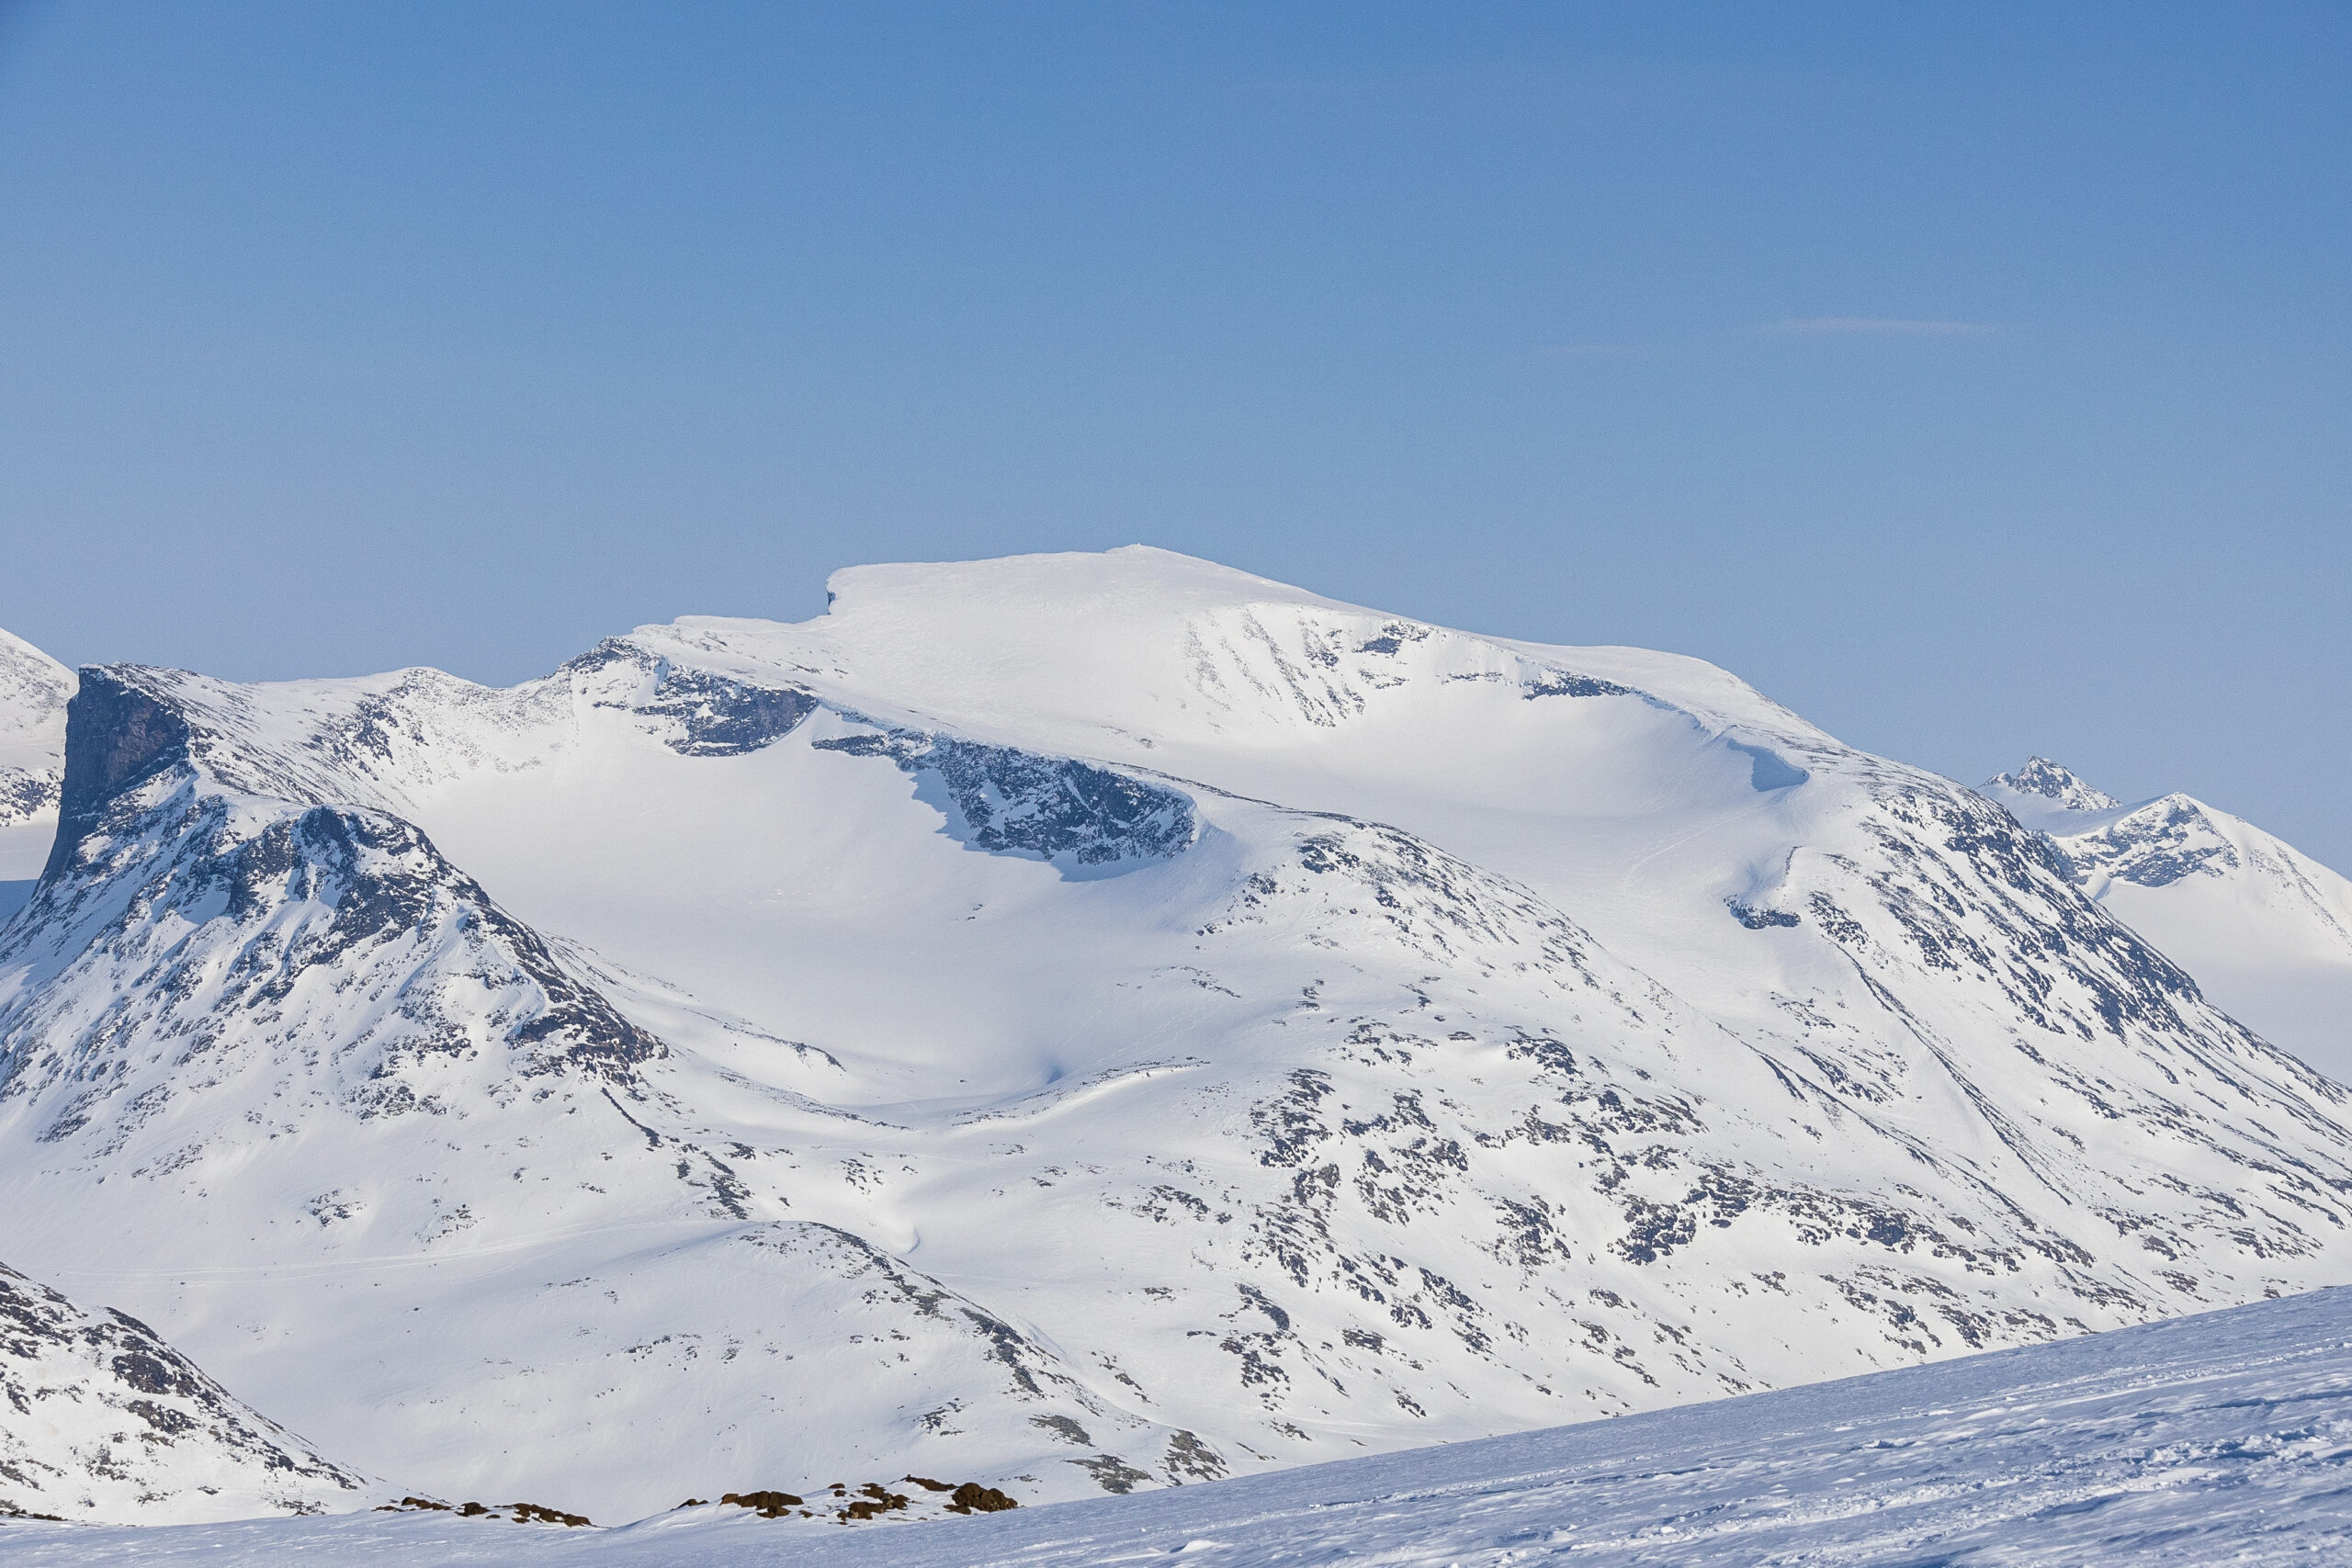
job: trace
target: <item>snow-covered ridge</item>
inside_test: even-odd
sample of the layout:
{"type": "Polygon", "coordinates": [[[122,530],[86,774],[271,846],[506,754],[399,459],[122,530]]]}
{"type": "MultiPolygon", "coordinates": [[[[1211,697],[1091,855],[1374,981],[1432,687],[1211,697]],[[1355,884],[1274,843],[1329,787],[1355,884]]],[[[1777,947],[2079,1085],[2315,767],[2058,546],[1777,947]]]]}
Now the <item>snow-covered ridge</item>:
{"type": "MultiPolygon", "coordinates": [[[[2090,785],[2064,767],[2046,758],[2035,756],[2020,768],[1989,780],[1982,789],[1989,796],[2003,803],[2026,820],[2026,813],[2080,813],[2113,810],[2123,803],[2090,785]]],[[[2030,825],[2041,826],[2038,819],[2030,825]]]]}
{"type": "Polygon", "coordinates": [[[2077,1333],[2345,1278],[2352,1181],[2346,1094],[2217,1010],[2181,968],[2086,895],[2067,857],[1976,793],[1845,747],[1717,670],[1663,655],[1506,643],[1345,605],[1160,551],[844,573],[832,614],[801,626],[696,619],[615,637],[542,680],[495,692],[429,671],[254,687],[123,666],[85,672],[66,752],[65,826],[39,896],[0,936],[0,1188],[40,1268],[89,1270],[240,1389],[369,1471],[445,1496],[519,1497],[606,1519],[716,1492],[903,1473],[978,1478],[1032,1504],[1555,1422],[2077,1333]]]}
{"type": "Polygon", "coordinates": [[[177,1523],[340,1511],[359,1506],[368,1497],[363,1481],[238,1401],[136,1319],[116,1311],[91,1312],[0,1265],[0,1519],[28,1514],[78,1523],[177,1523]]]}
{"type": "Polygon", "coordinates": [[[2274,1041],[2339,1078],[2352,1077],[2352,882],[2241,818],[2178,792],[2128,806],[2039,757],[2021,771],[1989,781],[1984,792],[2051,840],[2085,891],[2183,964],[2222,1006],[2274,1041]]]}
{"type": "Polygon", "coordinates": [[[62,767],[66,705],[76,685],[73,672],[15,636],[0,630],[0,919],[5,919],[19,902],[7,885],[37,875],[54,829],[62,767]]]}

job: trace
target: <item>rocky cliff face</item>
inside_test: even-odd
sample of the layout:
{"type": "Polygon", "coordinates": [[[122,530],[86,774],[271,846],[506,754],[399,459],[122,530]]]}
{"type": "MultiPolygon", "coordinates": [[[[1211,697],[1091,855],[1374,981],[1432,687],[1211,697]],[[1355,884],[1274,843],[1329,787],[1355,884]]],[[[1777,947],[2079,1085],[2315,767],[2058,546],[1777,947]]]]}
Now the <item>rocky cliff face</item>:
{"type": "Polygon", "coordinates": [[[1566,1420],[2067,1334],[2340,1280],[2352,1261],[2347,1095],[2218,1010],[2185,969],[2089,896],[2070,856],[1980,795],[1847,748],[1708,666],[1627,650],[1532,648],[1414,624],[1153,551],[845,573],[832,615],[802,626],[696,620],[617,637],[542,681],[492,692],[430,672],[255,688],[135,668],[86,673],[64,789],[70,823],[32,905],[0,938],[0,1188],[43,1266],[90,1267],[100,1237],[153,1260],[132,1304],[258,1401],[372,1470],[455,1496],[526,1496],[603,1519],[663,1508],[726,1471],[740,1491],[829,1473],[973,1476],[1027,1503],[1566,1420]]]}

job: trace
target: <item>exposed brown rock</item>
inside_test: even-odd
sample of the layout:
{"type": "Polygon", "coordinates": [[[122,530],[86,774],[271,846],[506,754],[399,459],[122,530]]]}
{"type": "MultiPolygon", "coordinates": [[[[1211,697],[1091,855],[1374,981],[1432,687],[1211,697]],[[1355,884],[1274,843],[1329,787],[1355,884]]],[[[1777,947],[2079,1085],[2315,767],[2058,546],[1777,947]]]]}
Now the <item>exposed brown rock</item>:
{"type": "Polygon", "coordinates": [[[1009,1510],[1019,1506],[1017,1501],[997,1488],[981,1486],[975,1483],[967,1482],[955,1488],[947,1506],[948,1511],[967,1514],[1009,1510]]]}
{"type": "Polygon", "coordinates": [[[590,1527],[594,1523],[587,1517],[526,1502],[518,1502],[493,1507],[473,1501],[456,1506],[421,1496],[405,1496],[397,1503],[379,1506],[375,1511],[408,1512],[425,1511],[449,1511],[459,1517],[562,1525],[568,1528],[590,1527]]]}
{"type": "Polygon", "coordinates": [[[733,1505],[753,1510],[764,1517],[780,1517],[790,1509],[800,1507],[804,1500],[798,1495],[776,1490],[758,1490],[750,1492],[723,1494],[719,1500],[722,1505],[733,1505]]]}

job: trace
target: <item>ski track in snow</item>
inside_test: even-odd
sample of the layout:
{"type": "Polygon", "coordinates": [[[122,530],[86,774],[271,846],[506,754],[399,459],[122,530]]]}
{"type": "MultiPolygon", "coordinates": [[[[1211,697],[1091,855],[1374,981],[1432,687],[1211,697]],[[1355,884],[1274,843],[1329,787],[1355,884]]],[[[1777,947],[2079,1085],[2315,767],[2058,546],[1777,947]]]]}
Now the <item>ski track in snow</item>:
{"type": "Polygon", "coordinates": [[[305,1560],[369,1565],[580,1563],[589,1568],[875,1565],[920,1568],[1181,1562],[1232,1568],[1281,1563],[1679,1565],[1928,1565],[2331,1562],[2352,1551],[2352,1288],[2341,1288],[2064,1342],[1622,1418],[1160,1491],[965,1519],[860,1528],[765,1521],[724,1506],[684,1509],[624,1528],[580,1530],[405,1514],[143,1529],[21,1524],[0,1527],[0,1568],[70,1568],[94,1562],[238,1568],[305,1560]]]}

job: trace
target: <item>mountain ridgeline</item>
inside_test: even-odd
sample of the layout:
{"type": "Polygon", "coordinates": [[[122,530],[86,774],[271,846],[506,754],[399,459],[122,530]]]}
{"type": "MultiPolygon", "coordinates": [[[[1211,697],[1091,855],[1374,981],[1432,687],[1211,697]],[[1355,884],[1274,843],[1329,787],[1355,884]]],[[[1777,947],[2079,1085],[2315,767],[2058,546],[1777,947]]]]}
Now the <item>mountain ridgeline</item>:
{"type": "Polygon", "coordinates": [[[2046,759],[2033,758],[2024,768],[1988,781],[1983,792],[2042,835],[2086,894],[2188,968],[2207,996],[2235,1017],[2340,1080],[2352,1076],[2352,882],[2244,820],[2178,792],[2128,806],[2046,759]]]}
{"type": "Polygon", "coordinates": [[[359,1506],[368,1495],[367,1480],[334,1463],[237,1400],[138,1320],[118,1311],[92,1312],[0,1265],[0,1367],[7,1397],[0,1405],[0,1519],[28,1517],[75,1522],[167,1522],[339,1511],[359,1506]]]}
{"type": "MultiPolygon", "coordinates": [[[[801,625],[695,618],[613,638],[541,680],[493,690],[434,671],[254,686],[128,665],[83,671],[73,696],[47,869],[0,939],[0,1173],[28,1274],[91,1276],[237,1393],[357,1470],[445,1496],[527,1496],[603,1520],[826,1476],[966,1476],[1024,1503],[1148,1487],[1585,1418],[2041,1340],[2344,1280],[2352,1265],[2352,1099],[2215,1003],[2197,940],[2155,942],[2107,884],[2156,864],[2137,825],[2110,854],[2023,803],[2100,817],[2128,808],[2035,774],[2002,801],[1844,746],[1716,669],[1664,654],[1511,643],[1408,622],[1157,550],[842,572],[828,615],[801,625]]],[[[2187,839],[2169,886],[2217,879],[2187,839]]]]}

